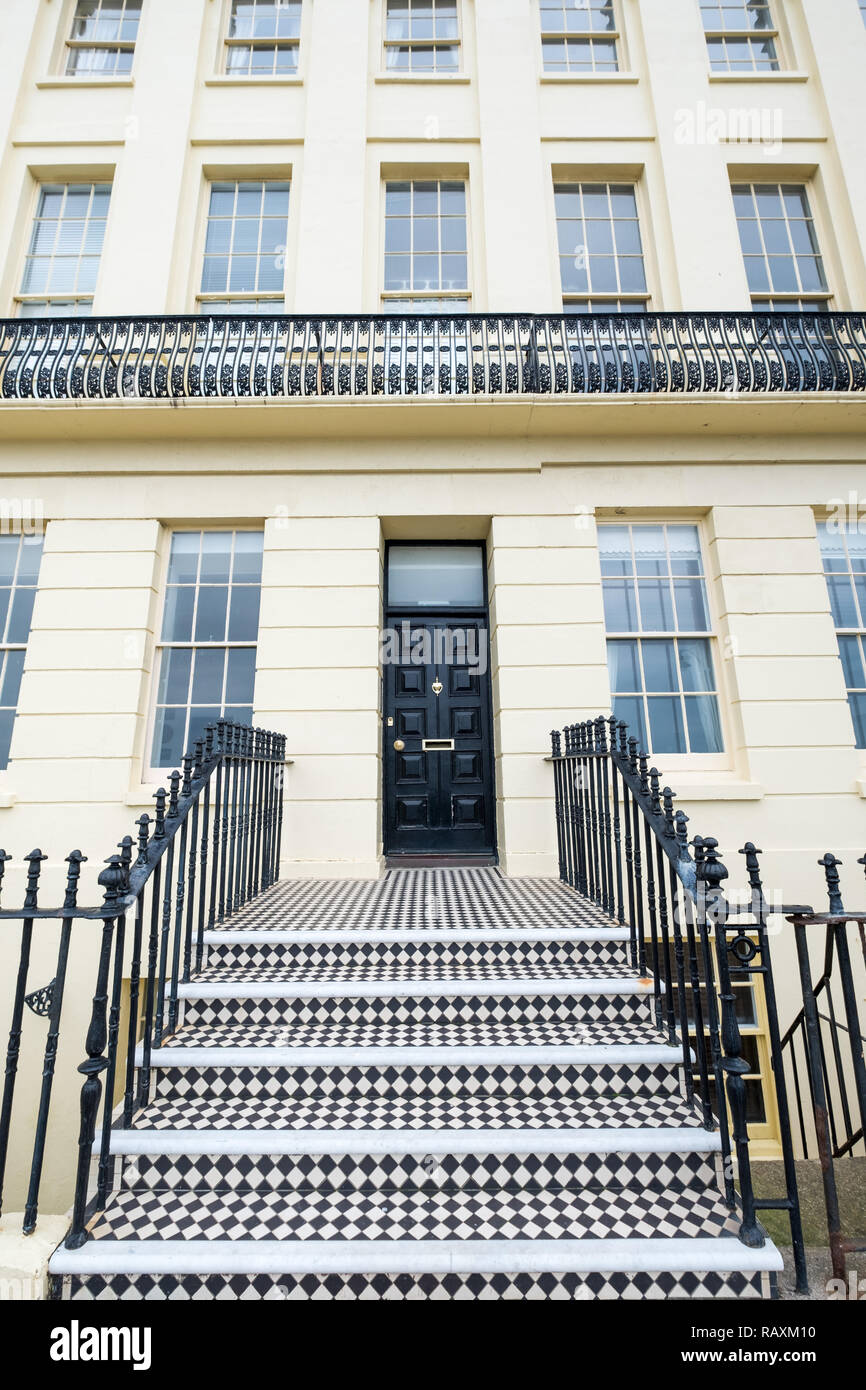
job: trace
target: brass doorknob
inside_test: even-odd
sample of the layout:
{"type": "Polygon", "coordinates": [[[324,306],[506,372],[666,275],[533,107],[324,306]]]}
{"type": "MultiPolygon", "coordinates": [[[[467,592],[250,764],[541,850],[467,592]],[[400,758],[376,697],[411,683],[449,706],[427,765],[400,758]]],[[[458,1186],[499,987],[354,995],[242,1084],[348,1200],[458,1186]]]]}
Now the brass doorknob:
{"type": "Polygon", "coordinates": [[[405,747],[404,741],[400,739],[394,740],[393,746],[396,751],[403,751],[405,747]]]}

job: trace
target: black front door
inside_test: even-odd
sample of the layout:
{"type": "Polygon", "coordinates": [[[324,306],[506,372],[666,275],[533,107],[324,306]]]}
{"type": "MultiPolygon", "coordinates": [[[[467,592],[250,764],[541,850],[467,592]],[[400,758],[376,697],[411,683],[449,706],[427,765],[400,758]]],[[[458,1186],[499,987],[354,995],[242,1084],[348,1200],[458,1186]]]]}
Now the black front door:
{"type": "Polygon", "coordinates": [[[387,854],[492,854],[495,840],[489,668],[486,621],[478,616],[459,617],[449,612],[448,618],[416,620],[396,615],[386,624],[386,633],[395,640],[383,652],[384,706],[384,841],[387,854]]]}

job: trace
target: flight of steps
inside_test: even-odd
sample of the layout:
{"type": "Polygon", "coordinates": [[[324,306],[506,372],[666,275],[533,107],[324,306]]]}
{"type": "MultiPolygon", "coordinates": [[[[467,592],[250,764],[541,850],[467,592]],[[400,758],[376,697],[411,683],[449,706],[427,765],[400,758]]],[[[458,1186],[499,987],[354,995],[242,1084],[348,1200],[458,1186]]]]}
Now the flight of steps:
{"type": "Polygon", "coordinates": [[[769,1297],[782,1260],[771,1243],[752,1251],[739,1242],[719,1184],[719,1135],[707,1132],[685,1099],[682,1054],[654,1026],[651,985],[629,967],[627,932],[556,880],[507,880],[496,869],[395,870],[379,883],[282,881],[208,937],[205,969],[181,991],[185,1007],[176,1033],[154,1054],[152,1101],[129,1130],[113,1129],[114,1181],[107,1207],[90,1221],[91,1238],[80,1251],[57,1250],[50,1265],[60,1297],[74,1299],[312,1299],[769,1297]]]}

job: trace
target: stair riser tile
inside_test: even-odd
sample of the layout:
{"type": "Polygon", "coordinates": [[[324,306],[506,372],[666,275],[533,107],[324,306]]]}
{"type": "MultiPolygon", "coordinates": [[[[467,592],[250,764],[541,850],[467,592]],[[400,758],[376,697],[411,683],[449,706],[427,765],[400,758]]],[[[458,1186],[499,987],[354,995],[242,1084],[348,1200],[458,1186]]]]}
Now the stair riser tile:
{"type": "Polygon", "coordinates": [[[414,997],[336,998],[197,999],[184,1001],[181,1023],[187,1026],[282,1024],[409,1023],[413,1024],[562,1021],[593,1022],[605,1021],[638,1022],[654,1021],[653,1002],[649,995],[597,995],[557,996],[534,993],[517,996],[478,996],[467,989],[466,994],[452,997],[432,994],[414,997]]]}
{"type": "Polygon", "coordinates": [[[730,1273],[601,1273],[594,1274],[420,1275],[394,1273],[369,1275],[217,1275],[67,1276],[57,1294],[65,1301],[210,1301],[214,1300],[285,1301],[538,1301],[768,1299],[774,1295],[773,1275],[730,1273]]]}
{"type": "Polygon", "coordinates": [[[210,946],[206,948],[206,965],[239,969],[262,966],[284,965],[293,967],[420,966],[432,964],[481,965],[561,964],[565,966],[621,965],[624,971],[630,968],[627,942],[542,942],[538,944],[515,942],[367,943],[330,945],[325,937],[321,944],[272,943],[210,946]]]}
{"type": "Polygon", "coordinates": [[[587,1155],[513,1154],[506,1149],[494,1154],[483,1152],[469,1155],[356,1155],[162,1155],[115,1158],[115,1181],[126,1190],[160,1189],[234,1192],[267,1190],[350,1191],[405,1189],[434,1193],[459,1188],[519,1191],[535,1191],[546,1187],[606,1190],[633,1187],[638,1190],[694,1187],[702,1190],[715,1181],[715,1169],[710,1157],[699,1154],[591,1154],[587,1155]]]}
{"type": "Polygon", "coordinates": [[[672,1064],[564,1065],[522,1065],[517,1063],[504,1065],[381,1066],[280,1067],[242,1066],[171,1067],[153,1071],[151,1097],[178,1100],[188,1096],[231,1097],[246,1099],[292,1097],[363,1097],[510,1095],[520,1096],[669,1095],[682,1097],[685,1093],[682,1069],[672,1064]]]}

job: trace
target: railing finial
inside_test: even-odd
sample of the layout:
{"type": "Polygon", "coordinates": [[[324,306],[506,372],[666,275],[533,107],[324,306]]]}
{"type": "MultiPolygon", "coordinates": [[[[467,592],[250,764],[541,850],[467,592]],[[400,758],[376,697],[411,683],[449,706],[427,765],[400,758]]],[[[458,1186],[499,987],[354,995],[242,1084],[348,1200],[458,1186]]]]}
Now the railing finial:
{"type": "Polygon", "coordinates": [[[840,880],[837,867],[843,862],[830,852],[826,852],[817,862],[824,869],[831,915],[844,914],[844,907],[840,889],[840,880]]]}
{"type": "Polygon", "coordinates": [[[65,861],[69,864],[63,907],[65,909],[75,909],[77,902],[78,883],[81,870],[81,864],[88,859],[81,851],[76,849],[70,852],[65,861]]]}
{"type": "Polygon", "coordinates": [[[137,866],[141,866],[145,864],[147,859],[147,850],[149,835],[148,828],[153,819],[145,812],[140,816],[136,822],[138,826],[138,849],[137,866]]]}
{"type": "Polygon", "coordinates": [[[559,730],[551,730],[551,742],[552,756],[557,757],[561,756],[561,735],[559,730]]]}
{"type": "Polygon", "coordinates": [[[36,848],[24,857],[29,865],[27,876],[27,883],[24,902],[24,907],[36,909],[37,905],[37,895],[39,879],[41,872],[41,865],[49,856],[42,854],[40,849],[36,848]]]}
{"type": "Polygon", "coordinates": [[[104,861],[107,866],[99,875],[97,881],[100,887],[104,888],[104,903],[107,908],[115,906],[125,887],[125,872],[120,855],[114,854],[104,861]]]}

